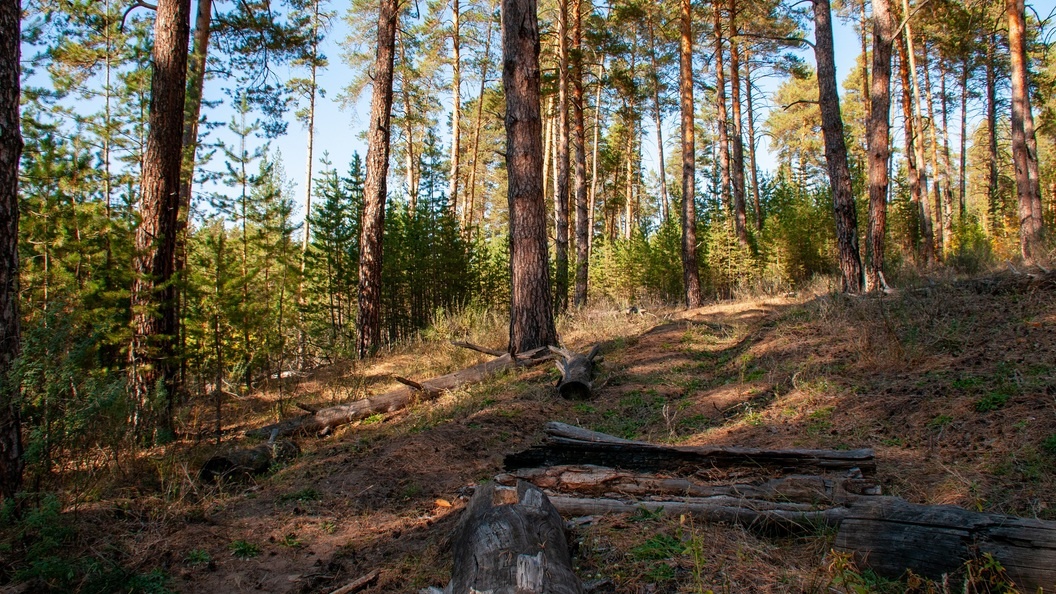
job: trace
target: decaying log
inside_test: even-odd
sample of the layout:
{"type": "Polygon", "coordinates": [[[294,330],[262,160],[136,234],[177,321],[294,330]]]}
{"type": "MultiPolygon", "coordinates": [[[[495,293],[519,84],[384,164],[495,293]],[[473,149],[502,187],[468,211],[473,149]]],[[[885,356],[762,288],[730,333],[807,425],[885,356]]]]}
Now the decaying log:
{"type": "Polygon", "coordinates": [[[908,568],[918,575],[939,580],[943,574],[954,574],[968,559],[978,559],[988,552],[1003,566],[1007,574],[1021,592],[1049,591],[1056,588],[1056,522],[972,512],[954,506],[927,506],[912,504],[895,497],[861,498],[852,506],[843,521],[836,538],[836,550],[853,553],[860,568],[869,568],[884,577],[899,578],[908,568]]]}
{"type": "Polygon", "coordinates": [[[299,455],[300,450],[296,443],[286,440],[262,444],[253,447],[228,450],[209,458],[203,465],[198,476],[204,481],[213,481],[242,478],[263,473],[268,470],[273,462],[279,462],[289,460],[299,455]]]}
{"type": "Polygon", "coordinates": [[[367,574],[330,593],[331,594],[353,594],[362,590],[376,583],[380,575],[380,570],[373,570],[367,574]]]}
{"type": "Polygon", "coordinates": [[[558,391],[563,398],[575,400],[585,400],[591,398],[592,385],[594,370],[594,361],[600,349],[600,344],[594,346],[588,354],[584,355],[571,352],[565,349],[551,346],[550,350],[562,358],[554,361],[562,375],[557,385],[558,391]]]}
{"type": "Polygon", "coordinates": [[[749,483],[719,484],[704,484],[691,478],[639,474],[598,466],[575,465],[541,468],[518,469],[510,473],[498,475],[495,479],[498,484],[510,486],[518,480],[526,480],[550,493],[574,493],[596,497],[611,496],[631,496],[637,498],[668,497],[712,497],[721,496],[766,501],[778,501],[833,505],[846,504],[862,495],[880,495],[880,486],[870,479],[836,478],[811,475],[794,475],[749,483]]]}
{"type": "Polygon", "coordinates": [[[452,345],[455,346],[498,357],[503,356],[507,352],[500,350],[488,348],[467,342],[450,341],[452,345]]]}
{"type": "Polygon", "coordinates": [[[546,496],[534,486],[522,482],[514,489],[498,489],[491,483],[479,487],[455,530],[452,540],[453,561],[452,580],[445,591],[452,593],[487,592],[494,594],[583,594],[582,586],[572,570],[562,518],[546,496]]]}
{"type": "Polygon", "coordinates": [[[551,496],[550,501],[563,516],[586,516],[608,514],[629,514],[646,510],[652,513],[661,513],[675,515],[689,515],[708,522],[722,522],[741,525],[764,532],[785,534],[811,532],[822,526],[837,526],[849,511],[844,507],[818,508],[803,504],[766,502],[727,497],[705,498],[690,498],[668,501],[625,501],[608,498],[582,498],[562,496],[551,496]]]}
{"type": "Polygon", "coordinates": [[[513,357],[507,354],[492,360],[442,376],[421,382],[422,390],[402,386],[380,395],[342,405],[325,408],[311,414],[289,419],[261,428],[247,431],[246,436],[267,437],[276,429],[281,436],[317,433],[381,413],[387,413],[402,409],[422,398],[428,399],[447,391],[469,384],[476,383],[503,371],[517,367],[536,365],[549,360],[550,356],[546,348],[542,347],[513,357]]]}
{"type": "Polygon", "coordinates": [[[857,469],[864,473],[875,472],[874,452],[870,449],[846,450],[819,450],[803,449],[771,450],[737,447],[705,446],[664,446],[640,442],[630,442],[592,432],[595,441],[586,441],[550,434],[546,443],[521,452],[507,455],[503,463],[507,471],[535,467],[585,464],[630,470],[653,472],[693,472],[702,468],[740,466],[779,469],[787,473],[810,473],[840,470],[849,471],[857,469]]]}

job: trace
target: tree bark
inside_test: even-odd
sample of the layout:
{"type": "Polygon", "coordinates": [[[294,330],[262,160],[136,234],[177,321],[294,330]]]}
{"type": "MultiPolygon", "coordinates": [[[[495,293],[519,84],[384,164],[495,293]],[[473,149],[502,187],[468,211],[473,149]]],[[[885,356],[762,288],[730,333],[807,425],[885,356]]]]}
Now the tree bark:
{"type": "Polygon", "coordinates": [[[1012,152],[1015,171],[1020,229],[1020,240],[1021,254],[1025,262],[1032,263],[1044,256],[1043,225],[1036,139],[1029,95],[1029,76],[1026,52],[1025,29],[1025,9],[1024,0],[1006,0],[1008,19],[1012,90],[1011,105],[1012,152]]]}
{"type": "Polygon", "coordinates": [[[959,207],[960,219],[963,223],[967,210],[966,196],[967,180],[967,103],[969,91],[970,58],[963,58],[960,85],[960,133],[959,184],[959,207]]]}
{"type": "Polygon", "coordinates": [[[908,65],[908,79],[912,93],[912,113],[914,134],[912,148],[917,170],[919,189],[923,253],[925,262],[932,262],[936,256],[936,244],[934,232],[934,217],[927,199],[928,191],[927,167],[924,155],[924,133],[919,86],[917,78],[916,60],[910,21],[910,8],[907,0],[902,0],[904,26],[902,37],[905,42],[904,67],[908,65]]]}
{"type": "Polygon", "coordinates": [[[449,196],[448,195],[450,213],[453,217],[457,217],[461,145],[461,67],[460,51],[461,47],[460,28],[460,9],[459,0],[452,0],[452,14],[452,98],[453,102],[452,113],[452,139],[450,165],[449,196]]]}
{"type": "Polygon", "coordinates": [[[575,230],[576,254],[576,263],[574,305],[579,309],[587,304],[588,288],[589,254],[589,225],[585,150],[586,145],[584,105],[582,22],[582,0],[573,0],[572,44],[571,53],[573,146],[574,160],[575,230]]]}
{"type": "Polygon", "coordinates": [[[318,53],[320,18],[320,0],[314,0],[313,5],[313,13],[311,37],[311,54],[309,68],[308,109],[306,123],[306,163],[303,231],[300,254],[300,275],[298,280],[297,297],[299,323],[298,328],[298,368],[303,369],[307,366],[307,335],[303,313],[305,308],[304,288],[307,258],[311,235],[311,204],[314,157],[314,128],[317,86],[318,53]]]}
{"type": "Polygon", "coordinates": [[[555,159],[556,180],[554,201],[555,223],[555,313],[563,313],[568,309],[569,245],[569,123],[568,67],[569,63],[568,48],[568,0],[558,0],[558,71],[557,75],[558,91],[556,118],[557,137],[555,159]]]}
{"type": "Polygon", "coordinates": [[[697,254],[695,196],[695,133],[692,61],[693,57],[692,0],[681,0],[680,37],[680,70],[679,89],[680,93],[682,166],[681,253],[685,302],[688,308],[698,307],[702,304],[697,254]]]}
{"type": "Polygon", "coordinates": [[[756,134],[755,130],[752,71],[751,66],[751,54],[745,50],[745,94],[746,102],[749,164],[752,186],[752,191],[755,214],[755,225],[758,232],[763,230],[763,218],[758,175],[756,134]]]}
{"type": "Polygon", "coordinates": [[[539,37],[536,0],[502,0],[503,83],[507,102],[505,118],[510,239],[511,296],[510,333],[509,352],[517,353],[557,343],[550,289],[545,207],[543,196],[540,96],[539,37]]]}
{"type": "Polygon", "coordinates": [[[919,170],[914,144],[917,140],[916,128],[913,120],[910,90],[908,60],[904,43],[898,42],[899,68],[901,86],[901,102],[903,117],[907,175],[911,202],[915,219],[913,240],[917,256],[925,262],[930,261],[930,255],[927,249],[927,243],[924,239],[925,218],[924,209],[925,199],[921,187],[919,170]]]}
{"type": "Polygon", "coordinates": [[[1001,224],[1000,215],[999,194],[997,124],[996,54],[997,42],[996,33],[991,32],[988,37],[985,73],[985,83],[987,103],[987,116],[988,152],[989,162],[987,186],[988,190],[988,204],[989,228],[991,237],[995,237],[1001,224]]]}
{"type": "Polygon", "coordinates": [[[842,288],[844,292],[855,294],[861,292],[862,270],[858,242],[856,209],[848,164],[836,79],[830,5],[829,0],[813,0],[816,37],[815,52],[818,69],[819,100],[826,159],[829,173],[835,215],[839,265],[842,273],[842,288]]]}
{"type": "Polygon", "coordinates": [[[652,71],[653,115],[657,138],[658,164],[660,188],[661,210],[662,221],[667,222],[670,216],[666,174],[666,164],[664,153],[660,88],[661,87],[658,60],[655,44],[654,24],[650,21],[648,26],[652,71]]]}
{"type": "Polygon", "coordinates": [[[924,96],[929,120],[928,125],[931,149],[930,153],[931,167],[934,173],[932,185],[934,221],[938,228],[936,236],[936,247],[940,258],[944,258],[951,245],[952,235],[952,220],[946,206],[945,196],[948,192],[948,171],[944,168],[940,168],[937,123],[934,111],[934,100],[931,83],[928,44],[922,43],[922,67],[925,92],[924,96]]]}
{"type": "Polygon", "coordinates": [[[868,131],[869,221],[867,235],[868,259],[868,290],[879,291],[888,289],[883,274],[886,226],[886,206],[888,190],[888,162],[890,158],[890,109],[891,101],[890,90],[894,25],[890,7],[890,0],[873,0],[873,48],[868,131]]]}
{"type": "Polygon", "coordinates": [[[722,202],[727,208],[731,207],[730,193],[731,183],[729,142],[726,96],[725,70],[721,10],[721,2],[712,5],[713,15],[715,64],[716,76],[715,102],[717,113],[717,117],[719,162],[722,186],[720,194],[722,202]]]}
{"type": "Polygon", "coordinates": [[[364,185],[364,205],[360,241],[357,352],[360,359],[368,356],[379,346],[381,333],[381,284],[383,240],[391,127],[391,111],[393,96],[393,73],[398,10],[398,0],[379,0],[378,43],[373,70],[374,75],[368,138],[367,167],[364,185]]]}
{"type": "Polygon", "coordinates": [[[19,220],[18,187],[18,173],[23,144],[20,128],[20,84],[21,0],[3,0],[0,4],[0,231],[0,332],[0,497],[10,501],[21,488],[23,468],[19,386],[8,376],[20,350],[18,230],[19,220]]]}
{"type": "Polygon", "coordinates": [[[490,51],[492,32],[492,20],[489,15],[486,29],[484,51],[480,74],[480,84],[477,101],[476,117],[474,122],[473,145],[473,157],[469,180],[469,202],[463,216],[463,227],[469,230],[473,228],[475,221],[476,195],[476,181],[478,168],[480,137],[483,115],[483,103],[487,86],[487,80],[490,61],[490,51]]]}
{"type": "Polygon", "coordinates": [[[171,431],[174,411],[175,335],[177,329],[175,291],[170,281],[174,273],[177,223],[180,203],[181,152],[186,88],[190,7],[190,0],[159,0],[155,17],[149,121],[141,178],[140,222],[135,235],[131,294],[132,316],[132,337],[129,350],[129,384],[133,405],[133,427],[142,439],[158,428],[171,431]],[[150,398],[159,385],[167,392],[164,411],[150,410],[150,398]]]}
{"type": "Polygon", "coordinates": [[[743,131],[740,86],[740,53],[736,20],[737,14],[736,0],[729,0],[731,32],[730,47],[730,74],[731,102],[733,123],[732,148],[732,157],[731,161],[734,205],[735,232],[742,247],[747,247],[748,243],[744,162],[743,131]]]}

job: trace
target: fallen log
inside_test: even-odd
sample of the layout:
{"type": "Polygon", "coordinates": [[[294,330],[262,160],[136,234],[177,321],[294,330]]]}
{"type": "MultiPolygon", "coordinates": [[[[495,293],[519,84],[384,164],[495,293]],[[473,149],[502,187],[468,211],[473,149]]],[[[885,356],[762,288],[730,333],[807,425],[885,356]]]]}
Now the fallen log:
{"type": "Polygon", "coordinates": [[[817,508],[793,503],[783,504],[722,497],[711,499],[688,499],[661,501],[625,501],[608,498],[582,498],[562,496],[551,496],[550,501],[559,512],[565,517],[639,513],[643,510],[656,514],[689,515],[707,522],[720,522],[740,525],[764,532],[787,534],[815,532],[821,526],[837,526],[849,511],[846,507],[817,508]]]}
{"type": "Polygon", "coordinates": [[[221,480],[243,478],[264,473],[270,468],[273,462],[280,462],[295,458],[300,452],[299,447],[293,441],[283,440],[279,442],[260,444],[253,447],[232,449],[213,456],[204,463],[199,473],[200,480],[212,482],[221,480]]]}
{"type": "Polygon", "coordinates": [[[767,501],[778,501],[823,504],[845,504],[863,495],[880,495],[880,486],[870,479],[834,478],[811,475],[794,475],[761,481],[729,484],[704,484],[691,478],[687,478],[641,474],[590,465],[574,465],[521,469],[495,476],[496,483],[512,487],[519,480],[525,480],[552,493],[574,493],[592,496],[632,496],[637,498],[654,497],[709,497],[722,496],[767,501]]]}
{"type": "Polygon", "coordinates": [[[506,351],[496,349],[492,349],[471,343],[467,342],[451,341],[451,345],[455,346],[498,357],[500,357],[506,353],[506,351]]]}
{"type": "MultiPolygon", "coordinates": [[[[588,432],[594,441],[585,441],[579,438],[572,439],[551,433],[552,424],[547,426],[548,437],[547,442],[524,451],[507,455],[504,461],[505,470],[563,465],[591,465],[650,472],[694,472],[703,468],[740,466],[778,469],[786,473],[822,472],[835,470],[868,473],[875,472],[875,457],[872,449],[844,450],[821,450],[803,449],[771,450],[726,446],[667,446],[623,440],[595,432],[588,432]]],[[[559,428],[566,432],[569,426],[564,425],[559,428]]]]}
{"type": "Polygon", "coordinates": [[[980,571],[979,558],[988,553],[1001,564],[1007,576],[1020,592],[1050,591],[1056,588],[1056,522],[968,511],[954,506],[928,506],[913,504],[894,497],[863,498],[852,505],[841,525],[835,541],[835,550],[853,553],[859,567],[871,569],[881,576],[896,579],[904,575],[908,568],[918,575],[938,580],[945,574],[955,574],[968,560],[976,560],[976,573],[980,571]]]}
{"type": "Polygon", "coordinates": [[[600,349],[600,344],[593,347],[587,355],[573,353],[565,349],[550,346],[550,350],[562,358],[555,361],[558,368],[562,375],[557,385],[558,392],[563,398],[575,400],[585,400],[591,397],[594,368],[594,361],[600,349]]]}
{"type": "Polygon", "coordinates": [[[457,593],[486,592],[494,594],[583,594],[583,589],[572,569],[562,518],[546,496],[534,486],[522,482],[514,489],[498,489],[491,483],[479,487],[467,507],[454,533],[452,540],[453,561],[452,578],[445,592],[457,593]]]}
{"type": "Polygon", "coordinates": [[[353,594],[362,590],[376,583],[380,575],[380,571],[376,569],[363,576],[330,593],[331,594],[353,594]]]}
{"type": "Polygon", "coordinates": [[[381,413],[388,413],[405,408],[421,398],[431,399],[442,393],[465,385],[479,382],[493,375],[512,368],[537,365],[550,359],[548,348],[542,347],[518,355],[514,357],[507,353],[495,359],[439,377],[420,382],[421,389],[403,386],[382,394],[342,405],[320,409],[315,413],[289,419],[260,428],[247,431],[245,435],[255,437],[267,437],[277,430],[280,436],[317,433],[334,428],[381,413]]]}

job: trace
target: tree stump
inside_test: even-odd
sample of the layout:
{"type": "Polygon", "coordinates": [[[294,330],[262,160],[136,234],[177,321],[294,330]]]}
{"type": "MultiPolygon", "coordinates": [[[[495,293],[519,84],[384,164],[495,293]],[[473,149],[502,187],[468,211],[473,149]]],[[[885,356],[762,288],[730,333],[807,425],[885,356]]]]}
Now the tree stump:
{"type": "Polygon", "coordinates": [[[550,347],[551,351],[562,358],[555,361],[562,376],[557,385],[558,391],[563,398],[574,400],[585,400],[591,397],[594,366],[594,361],[600,349],[600,345],[595,345],[587,355],[576,354],[562,348],[550,347]]]}
{"type": "Polygon", "coordinates": [[[234,449],[213,456],[204,463],[199,474],[200,478],[204,481],[215,481],[233,478],[242,478],[266,472],[274,461],[284,461],[296,457],[300,452],[299,447],[292,441],[284,440],[279,442],[262,444],[249,448],[234,449]]]}
{"type": "Polygon", "coordinates": [[[459,593],[487,592],[493,594],[583,594],[582,586],[572,570],[563,521],[559,513],[539,489],[523,481],[518,483],[516,489],[499,489],[492,483],[478,487],[454,533],[452,541],[454,560],[451,581],[446,592],[459,593]]]}

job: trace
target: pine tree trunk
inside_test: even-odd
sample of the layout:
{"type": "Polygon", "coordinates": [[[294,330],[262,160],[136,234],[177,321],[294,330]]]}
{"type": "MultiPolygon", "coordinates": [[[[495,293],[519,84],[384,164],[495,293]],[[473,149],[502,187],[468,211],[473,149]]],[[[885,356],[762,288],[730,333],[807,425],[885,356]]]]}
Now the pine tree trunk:
{"type": "Polygon", "coordinates": [[[731,162],[734,199],[734,211],[735,231],[742,248],[748,245],[745,181],[744,170],[744,158],[741,99],[740,92],[740,56],[739,43],[737,39],[736,10],[735,0],[730,0],[730,15],[731,31],[730,54],[730,75],[731,101],[733,124],[732,149],[732,158],[731,162]]]}
{"type": "Polygon", "coordinates": [[[1014,163],[1020,225],[1020,240],[1021,254],[1025,262],[1032,263],[1044,256],[1043,225],[1035,133],[1029,95],[1029,76],[1026,54],[1024,0],[1007,0],[1007,9],[1011,63],[1012,94],[1011,99],[1012,154],[1014,163]]]}
{"type": "Polygon", "coordinates": [[[919,86],[917,76],[916,62],[912,30],[909,18],[911,14],[908,0],[902,0],[903,10],[905,21],[902,35],[905,42],[907,60],[904,65],[908,65],[908,76],[912,97],[912,111],[914,135],[912,144],[913,154],[917,169],[919,189],[923,254],[925,262],[933,262],[936,256],[936,243],[934,233],[934,218],[931,207],[927,199],[928,191],[927,167],[924,155],[924,133],[919,86]]]}
{"type": "Polygon", "coordinates": [[[763,230],[763,219],[758,174],[756,139],[754,116],[753,85],[751,63],[751,57],[748,51],[745,51],[745,96],[746,100],[749,166],[752,184],[752,191],[755,214],[755,225],[758,232],[763,230]]]}
{"type": "Polygon", "coordinates": [[[681,252],[685,300],[688,308],[698,307],[702,304],[697,256],[695,196],[695,133],[692,61],[693,57],[692,0],[681,0],[680,39],[680,76],[679,81],[681,120],[682,176],[682,198],[681,221],[682,225],[681,252]]]}
{"type": "Polygon", "coordinates": [[[889,0],[873,0],[873,48],[870,99],[870,109],[867,134],[868,145],[869,220],[867,236],[867,244],[869,257],[868,270],[868,289],[874,291],[887,289],[883,273],[886,226],[886,205],[888,190],[888,162],[890,158],[890,125],[892,49],[894,26],[889,0]]]}
{"type": "Polygon", "coordinates": [[[459,0],[452,0],[452,97],[453,101],[452,114],[452,136],[449,189],[449,208],[452,216],[457,216],[459,176],[461,144],[461,70],[460,47],[460,13],[459,0]]]}
{"type": "Polygon", "coordinates": [[[573,0],[572,45],[571,55],[573,144],[574,160],[575,230],[576,254],[576,265],[574,303],[576,307],[583,307],[587,304],[588,288],[589,254],[589,230],[586,169],[583,67],[582,23],[582,0],[573,0]]]}
{"type": "Polygon", "coordinates": [[[359,271],[357,352],[360,359],[368,356],[380,345],[381,331],[381,292],[382,254],[390,140],[391,111],[393,96],[393,73],[398,10],[398,0],[379,0],[378,42],[373,71],[374,76],[368,137],[367,167],[364,183],[364,207],[361,225],[359,271]]]}
{"type": "Polygon", "coordinates": [[[588,204],[588,234],[587,238],[588,246],[588,259],[592,252],[597,200],[598,160],[600,137],[600,131],[602,123],[602,78],[604,74],[604,57],[599,63],[596,87],[595,108],[595,116],[592,143],[591,176],[588,204]]]}
{"type": "Polygon", "coordinates": [[[568,255],[569,237],[569,128],[568,109],[569,105],[568,86],[568,0],[558,0],[558,92],[556,118],[557,119],[556,170],[556,181],[554,201],[555,210],[555,313],[564,313],[568,307],[568,293],[569,259],[568,255]]]}
{"type": "Polygon", "coordinates": [[[539,36],[536,0],[502,0],[503,84],[507,102],[505,118],[510,238],[511,292],[510,338],[509,351],[515,354],[558,342],[552,314],[547,247],[546,217],[543,193],[540,98],[539,36]]]}
{"type": "Polygon", "coordinates": [[[181,153],[186,87],[190,7],[190,0],[160,0],[157,5],[152,59],[153,67],[148,129],[141,178],[140,224],[136,231],[131,292],[132,318],[132,337],[129,350],[129,383],[134,411],[133,427],[142,439],[156,429],[172,430],[174,398],[176,311],[174,286],[169,282],[174,272],[177,223],[179,208],[181,153]],[[159,385],[165,387],[167,400],[163,411],[149,411],[151,395],[159,385]]]}
{"type": "Polygon", "coordinates": [[[666,174],[666,163],[664,155],[664,151],[660,89],[660,72],[656,50],[653,24],[651,20],[648,27],[650,47],[650,55],[652,68],[653,115],[657,138],[658,164],[660,188],[661,215],[664,222],[668,221],[670,216],[666,174]]]}
{"type": "Polygon", "coordinates": [[[923,202],[918,165],[915,156],[914,142],[916,138],[910,93],[909,71],[904,43],[898,42],[899,60],[899,70],[901,86],[901,103],[903,116],[907,178],[913,212],[915,218],[911,240],[917,254],[926,263],[929,259],[922,244],[924,243],[924,223],[923,202]]]}
{"type": "Polygon", "coordinates": [[[305,307],[304,292],[304,285],[311,232],[311,204],[314,158],[314,129],[317,83],[318,34],[320,22],[320,0],[315,0],[313,4],[312,37],[312,55],[310,69],[308,107],[306,126],[306,158],[304,216],[297,294],[298,316],[298,368],[304,370],[307,365],[307,333],[305,329],[304,311],[305,307]]]}
{"type": "Polygon", "coordinates": [[[949,97],[947,93],[947,86],[948,64],[941,59],[939,63],[940,75],[940,104],[942,120],[942,134],[943,140],[942,155],[943,159],[942,166],[942,177],[945,190],[944,195],[944,207],[951,231],[951,242],[952,240],[953,218],[954,209],[953,202],[953,192],[951,176],[952,159],[951,159],[949,129],[949,97]]]}
{"type": "Polygon", "coordinates": [[[484,58],[481,65],[479,93],[478,94],[476,116],[474,124],[473,145],[473,158],[469,181],[469,206],[464,210],[463,221],[463,227],[471,231],[475,223],[476,193],[476,184],[480,146],[480,132],[482,127],[483,111],[483,103],[486,90],[490,55],[490,49],[492,30],[492,19],[489,17],[485,35],[484,58]]]}
{"type": "Polygon", "coordinates": [[[730,159],[727,111],[724,54],[720,4],[715,4],[711,7],[713,11],[715,64],[716,72],[716,87],[715,96],[717,116],[719,163],[722,183],[720,195],[722,202],[728,209],[731,205],[730,190],[731,186],[730,159]]]}
{"type": "Polygon", "coordinates": [[[960,86],[961,93],[960,102],[960,134],[959,183],[959,211],[962,223],[966,214],[966,188],[967,176],[966,172],[967,160],[967,101],[969,92],[970,58],[965,58],[962,63],[960,86]]]}
{"type": "Polygon", "coordinates": [[[932,187],[935,221],[941,231],[936,236],[940,256],[944,257],[946,252],[950,248],[952,237],[952,214],[947,210],[945,197],[948,192],[948,180],[946,168],[940,168],[937,123],[934,112],[933,94],[931,88],[931,83],[927,43],[922,47],[923,59],[922,67],[924,78],[925,97],[928,111],[931,146],[931,165],[936,177],[932,182],[932,187]]]}
{"type": "Polygon", "coordinates": [[[861,292],[862,267],[859,253],[856,210],[847,157],[836,79],[830,5],[828,0],[813,0],[816,37],[815,54],[818,67],[819,102],[822,120],[822,128],[835,214],[839,264],[842,274],[842,291],[853,294],[861,292]]]}
{"type": "Polygon", "coordinates": [[[18,241],[19,208],[18,199],[18,172],[23,143],[20,131],[19,103],[20,99],[20,76],[21,0],[3,0],[0,4],[0,498],[12,500],[21,487],[23,466],[18,384],[6,380],[20,349],[19,276],[18,241]]]}
{"type": "Polygon", "coordinates": [[[985,84],[987,103],[987,124],[989,165],[987,178],[989,227],[991,237],[996,236],[1001,225],[1000,214],[999,196],[997,126],[996,53],[997,40],[995,33],[991,33],[988,38],[985,74],[985,84]]]}

